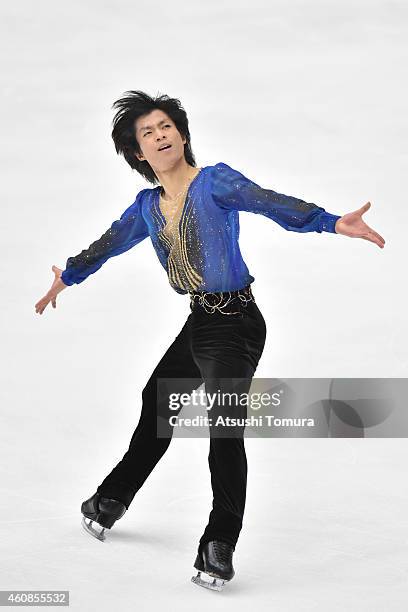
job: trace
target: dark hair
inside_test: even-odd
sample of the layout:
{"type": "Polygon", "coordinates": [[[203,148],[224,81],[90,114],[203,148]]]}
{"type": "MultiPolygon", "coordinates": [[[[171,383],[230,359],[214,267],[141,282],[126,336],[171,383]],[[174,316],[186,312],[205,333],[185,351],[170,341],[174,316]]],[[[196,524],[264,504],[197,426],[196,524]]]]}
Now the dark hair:
{"type": "Polygon", "coordinates": [[[184,149],[185,158],[187,163],[195,167],[196,163],[192,150],[187,115],[179,100],[163,94],[154,98],[142,91],[130,91],[124,92],[124,96],[113,103],[112,108],[119,109],[115,115],[112,122],[113,127],[112,136],[117,153],[122,154],[129,165],[143,176],[149,182],[156,185],[159,181],[147,160],[139,161],[134,153],[142,153],[135,135],[135,123],[138,118],[156,109],[164,111],[173,121],[182,137],[186,138],[184,149]]]}

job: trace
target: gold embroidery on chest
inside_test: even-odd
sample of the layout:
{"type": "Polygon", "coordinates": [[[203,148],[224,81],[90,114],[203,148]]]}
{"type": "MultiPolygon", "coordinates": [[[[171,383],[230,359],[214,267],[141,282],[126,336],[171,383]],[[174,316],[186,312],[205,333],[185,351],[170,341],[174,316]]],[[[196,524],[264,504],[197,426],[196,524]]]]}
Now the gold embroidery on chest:
{"type": "Polygon", "coordinates": [[[168,275],[171,283],[185,290],[194,290],[199,287],[203,279],[193,267],[189,261],[187,245],[187,229],[193,206],[189,194],[184,198],[176,210],[171,211],[165,204],[159,194],[159,207],[165,221],[159,233],[159,237],[166,246],[169,252],[167,263],[168,265],[168,275]]]}

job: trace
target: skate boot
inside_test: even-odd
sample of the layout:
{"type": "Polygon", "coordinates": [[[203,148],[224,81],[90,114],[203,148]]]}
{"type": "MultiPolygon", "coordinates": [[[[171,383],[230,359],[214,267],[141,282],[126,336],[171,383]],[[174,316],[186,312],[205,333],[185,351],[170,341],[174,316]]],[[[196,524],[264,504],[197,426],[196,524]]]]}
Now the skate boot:
{"type": "Polygon", "coordinates": [[[191,578],[192,582],[200,586],[214,590],[221,591],[225,583],[232,579],[235,573],[232,563],[232,556],[235,549],[231,545],[221,541],[212,541],[206,543],[202,548],[201,552],[197,554],[197,557],[194,566],[198,571],[197,576],[191,578]]]}
{"type": "Polygon", "coordinates": [[[120,501],[102,496],[97,492],[91,497],[82,503],[81,507],[81,511],[83,515],[82,521],[82,525],[86,531],[96,538],[101,541],[105,541],[105,529],[110,529],[116,521],[123,516],[127,509],[125,505],[120,501]],[[95,523],[100,529],[93,527],[91,523],[95,523]]]}

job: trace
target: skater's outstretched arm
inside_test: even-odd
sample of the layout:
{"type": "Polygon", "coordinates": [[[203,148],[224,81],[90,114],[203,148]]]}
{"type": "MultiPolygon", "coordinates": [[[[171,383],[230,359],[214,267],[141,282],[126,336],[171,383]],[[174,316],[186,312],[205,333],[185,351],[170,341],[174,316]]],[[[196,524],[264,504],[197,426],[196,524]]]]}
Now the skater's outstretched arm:
{"type": "Polygon", "coordinates": [[[332,214],[314,203],[308,203],[301,199],[276,192],[270,189],[263,188],[226,164],[221,162],[214,166],[213,170],[211,187],[213,199],[219,207],[227,211],[234,210],[258,213],[262,214],[271,219],[288,231],[303,232],[326,232],[343,234],[352,237],[360,237],[375,243],[382,248],[385,242],[383,238],[363,222],[361,216],[370,206],[369,202],[359,209],[343,216],[332,214]]]}
{"type": "Polygon", "coordinates": [[[335,233],[335,225],[340,216],[329,213],[323,208],[313,203],[308,203],[301,199],[276,192],[270,189],[263,188],[243,175],[243,174],[224,163],[219,163],[214,166],[212,178],[212,197],[219,207],[227,211],[232,210],[251,212],[264,215],[277,223],[286,230],[298,232],[310,232],[315,231],[320,233],[323,231],[335,233]]]}
{"type": "Polygon", "coordinates": [[[135,246],[149,235],[148,228],[141,211],[141,204],[143,193],[148,190],[142,190],[138,194],[134,203],[126,209],[120,218],[112,223],[111,227],[97,240],[92,243],[89,247],[77,255],[67,259],[65,271],[55,266],[51,266],[55,276],[52,286],[45,296],[35,305],[36,312],[41,315],[50,301],[56,309],[56,296],[68,286],[81,283],[91,274],[99,270],[108,259],[124,252],[135,246]]]}

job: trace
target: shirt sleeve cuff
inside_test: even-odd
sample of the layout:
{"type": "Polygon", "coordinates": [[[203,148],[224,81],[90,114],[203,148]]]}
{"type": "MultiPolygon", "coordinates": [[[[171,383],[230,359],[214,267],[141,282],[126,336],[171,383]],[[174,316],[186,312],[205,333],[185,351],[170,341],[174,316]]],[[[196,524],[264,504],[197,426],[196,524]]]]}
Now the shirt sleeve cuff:
{"type": "Polygon", "coordinates": [[[335,225],[338,219],[342,217],[339,215],[335,215],[327,212],[323,212],[320,216],[319,221],[319,226],[320,232],[325,231],[325,232],[336,233],[335,229],[335,225]]]}
{"type": "Polygon", "coordinates": [[[70,286],[74,284],[74,281],[70,279],[69,275],[69,271],[67,269],[63,271],[60,278],[62,278],[61,279],[65,285],[70,286]]]}

